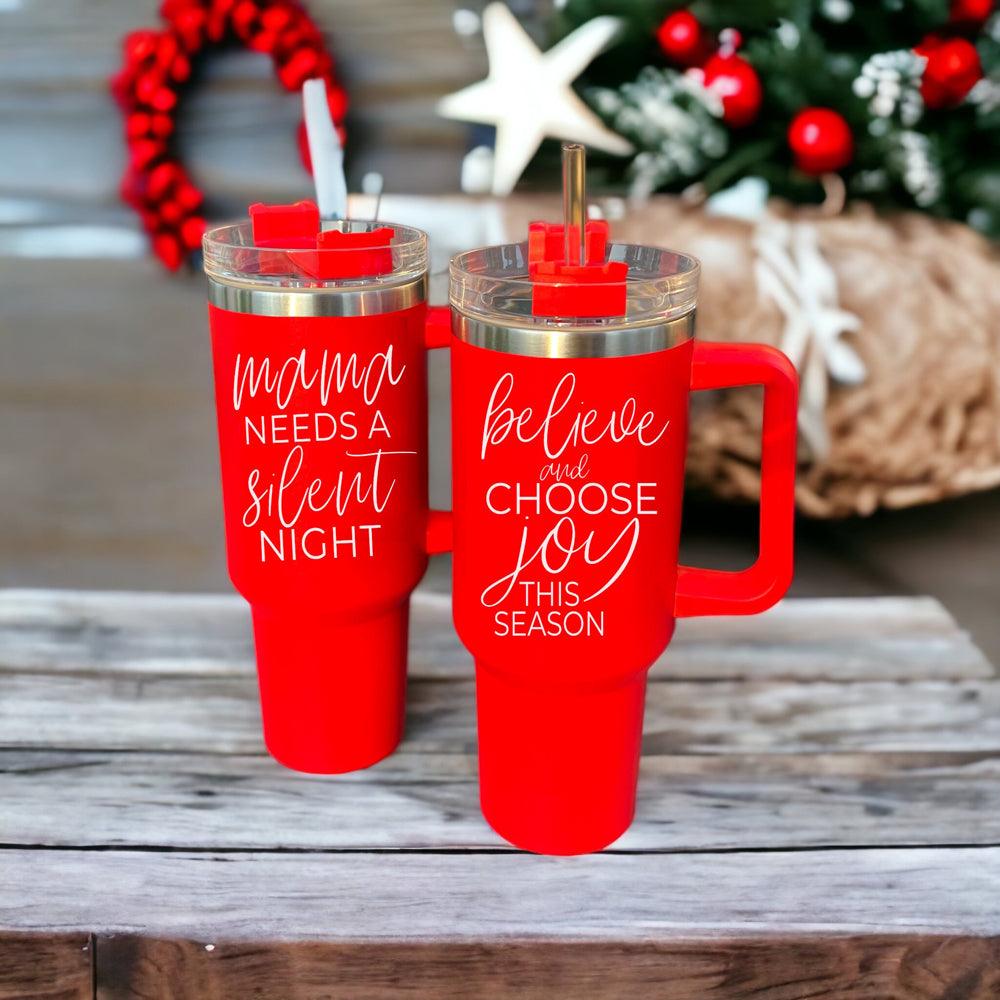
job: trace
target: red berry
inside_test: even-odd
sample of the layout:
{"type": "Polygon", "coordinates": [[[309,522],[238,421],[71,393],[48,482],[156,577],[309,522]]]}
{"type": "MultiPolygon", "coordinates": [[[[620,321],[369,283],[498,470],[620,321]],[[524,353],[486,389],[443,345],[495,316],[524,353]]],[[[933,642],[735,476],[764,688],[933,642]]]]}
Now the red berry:
{"type": "Polygon", "coordinates": [[[297,128],[296,139],[298,149],[301,162],[307,173],[312,174],[312,169],[311,154],[309,146],[307,129],[304,120],[299,123],[297,128]]]}
{"type": "Polygon", "coordinates": [[[137,139],[145,136],[149,133],[151,124],[151,116],[143,112],[136,112],[129,114],[126,118],[126,136],[130,139],[137,139]]]}
{"type": "Polygon", "coordinates": [[[170,75],[173,80],[177,82],[184,82],[189,78],[191,71],[191,67],[189,59],[183,55],[178,55],[173,61],[170,66],[170,75]]]}
{"type": "Polygon", "coordinates": [[[136,170],[143,170],[165,152],[165,147],[162,142],[150,139],[141,139],[129,143],[130,163],[136,170]]]}
{"type": "Polygon", "coordinates": [[[228,19],[230,15],[228,11],[223,12],[217,10],[210,12],[206,27],[206,35],[209,40],[213,42],[219,42],[226,34],[229,23],[228,19]]]}
{"type": "Polygon", "coordinates": [[[159,34],[150,30],[137,30],[126,35],[123,44],[125,56],[128,62],[137,63],[154,56],[156,52],[159,34]]]}
{"type": "Polygon", "coordinates": [[[278,43],[279,33],[265,29],[261,29],[253,33],[247,42],[248,48],[267,54],[273,52],[278,43]]]}
{"type": "Polygon", "coordinates": [[[197,50],[202,44],[206,28],[207,17],[205,11],[200,8],[190,7],[180,12],[171,20],[185,49],[190,52],[197,50]]]}
{"type": "Polygon", "coordinates": [[[132,82],[130,74],[126,70],[122,70],[113,75],[110,81],[110,89],[112,94],[119,105],[127,109],[133,104],[133,95],[131,91],[132,82]]]}
{"type": "Polygon", "coordinates": [[[838,112],[825,108],[809,108],[799,113],[790,125],[787,138],[799,168],[809,174],[818,175],[839,170],[851,161],[854,149],[853,137],[847,121],[838,112]]]}
{"type": "Polygon", "coordinates": [[[338,122],[342,120],[346,113],[348,105],[347,92],[338,86],[328,84],[327,91],[327,99],[333,121],[338,122]]]}
{"type": "Polygon", "coordinates": [[[190,213],[195,211],[202,206],[203,197],[199,189],[190,182],[185,180],[178,187],[174,195],[175,200],[183,207],[186,213],[190,213]]]}
{"type": "Polygon", "coordinates": [[[683,66],[695,66],[703,63],[709,52],[710,47],[706,34],[699,21],[688,10],[678,10],[668,15],[657,29],[657,39],[664,54],[673,61],[683,66]]]}
{"type": "Polygon", "coordinates": [[[156,61],[161,67],[165,69],[169,67],[179,53],[180,45],[177,36],[169,32],[165,32],[160,36],[155,55],[156,61]]]}
{"type": "Polygon", "coordinates": [[[148,198],[155,202],[166,198],[174,186],[182,177],[182,171],[178,163],[168,161],[158,165],[150,172],[147,189],[148,198]]]}
{"type": "Polygon", "coordinates": [[[166,138],[173,132],[174,126],[174,120],[169,114],[163,113],[156,113],[151,116],[150,129],[153,135],[162,138],[166,138]]]}
{"type": "Polygon", "coordinates": [[[250,0],[241,0],[232,9],[231,22],[236,33],[242,40],[247,40],[255,30],[258,22],[259,10],[256,4],[250,0]]]}
{"type": "Polygon", "coordinates": [[[135,83],[135,96],[140,104],[151,105],[157,93],[162,86],[162,76],[159,72],[154,70],[142,74],[135,83]]]}
{"type": "Polygon", "coordinates": [[[153,248],[154,252],[168,269],[175,271],[180,267],[184,260],[185,252],[177,236],[173,233],[163,232],[155,236],[153,240],[153,248]]]}
{"type": "Polygon", "coordinates": [[[162,112],[167,112],[173,109],[177,102],[177,93],[170,87],[165,85],[158,88],[153,95],[149,102],[152,107],[157,111],[162,112]]]}
{"type": "Polygon", "coordinates": [[[292,18],[292,12],[286,7],[271,7],[263,11],[261,15],[262,22],[270,31],[280,32],[289,24],[292,18]]]}
{"type": "Polygon", "coordinates": [[[168,199],[160,204],[158,211],[161,219],[168,227],[175,228],[184,216],[184,213],[180,205],[172,199],[168,199]]]}
{"type": "Polygon", "coordinates": [[[138,207],[141,202],[142,175],[130,167],[127,167],[121,178],[119,189],[120,196],[126,203],[134,207],[138,207]]]}
{"type": "Polygon", "coordinates": [[[318,75],[318,68],[321,62],[319,55],[314,49],[305,48],[299,50],[282,66],[278,68],[277,73],[279,80],[286,89],[292,91],[300,89],[306,80],[318,75]]]}
{"type": "Polygon", "coordinates": [[[200,246],[206,227],[205,219],[199,216],[190,216],[182,225],[180,229],[181,242],[188,248],[192,250],[196,249],[200,246]]]}
{"type": "Polygon", "coordinates": [[[715,54],[704,65],[704,85],[721,99],[724,121],[732,127],[740,127],[748,125],[756,119],[762,104],[762,87],[757,73],[749,62],[735,53],[725,55],[715,54]]]}

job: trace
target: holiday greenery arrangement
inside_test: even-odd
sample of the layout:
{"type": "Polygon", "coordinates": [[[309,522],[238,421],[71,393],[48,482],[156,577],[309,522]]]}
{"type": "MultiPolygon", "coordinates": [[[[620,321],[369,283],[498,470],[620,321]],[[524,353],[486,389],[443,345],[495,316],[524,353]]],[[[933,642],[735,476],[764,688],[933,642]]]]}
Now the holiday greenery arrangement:
{"type": "Polygon", "coordinates": [[[633,194],[682,190],[697,182],[708,195],[749,175],[766,179],[772,192],[801,202],[823,199],[822,175],[837,173],[843,178],[849,195],[892,206],[911,207],[963,221],[994,237],[1000,236],[1000,19],[991,0],[702,0],[687,4],[629,0],[569,0],[556,17],[555,32],[559,38],[600,14],[614,14],[625,21],[623,41],[593,64],[582,81],[582,93],[610,127],[633,143],[637,151],[624,167],[609,159],[605,166],[607,179],[627,179],[633,194]]]}

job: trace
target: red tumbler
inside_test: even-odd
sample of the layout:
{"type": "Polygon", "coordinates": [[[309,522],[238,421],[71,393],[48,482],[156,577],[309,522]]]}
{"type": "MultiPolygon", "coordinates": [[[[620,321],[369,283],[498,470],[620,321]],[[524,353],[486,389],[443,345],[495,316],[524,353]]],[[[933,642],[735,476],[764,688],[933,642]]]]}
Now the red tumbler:
{"type": "Polygon", "coordinates": [[[427,242],[424,233],[400,225],[339,222],[321,233],[314,205],[255,209],[254,222],[214,229],[204,239],[215,382],[228,565],[233,584],[251,604],[265,739],[272,756],[290,768],[315,773],[338,773],[368,766],[392,752],[401,737],[404,717],[409,596],[423,574],[433,545],[435,516],[428,508],[426,348],[441,338],[427,327],[427,242]]]}
{"type": "Polygon", "coordinates": [[[678,616],[762,612],[784,594],[791,580],[797,384],[794,369],[784,355],[768,346],[698,342],[693,339],[699,266],[694,258],[656,247],[609,243],[583,266],[541,258],[526,243],[495,246],[458,255],[451,264],[454,554],[454,615],[456,628],[476,662],[481,804],[489,824],[513,845],[543,854],[576,854],[604,848],[627,830],[634,812],[647,670],[666,648],[678,616]],[[677,566],[690,391],[748,384],[764,385],[759,558],[743,572],[723,572],[677,566]]]}

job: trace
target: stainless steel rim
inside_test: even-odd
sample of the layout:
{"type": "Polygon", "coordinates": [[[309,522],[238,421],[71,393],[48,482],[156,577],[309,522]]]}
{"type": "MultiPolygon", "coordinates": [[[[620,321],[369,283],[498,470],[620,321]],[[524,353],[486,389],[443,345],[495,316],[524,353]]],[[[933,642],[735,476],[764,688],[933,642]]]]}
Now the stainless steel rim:
{"type": "Polygon", "coordinates": [[[427,274],[396,285],[328,287],[270,288],[238,282],[224,282],[212,277],[208,277],[208,298],[211,304],[227,311],[274,317],[351,317],[383,314],[403,310],[427,300],[427,274]]]}
{"type": "Polygon", "coordinates": [[[475,346],[504,353],[534,357],[561,358],[616,357],[644,354],[668,349],[694,336],[695,310],[668,321],[640,326],[612,328],[599,328],[542,326],[522,327],[498,325],[470,317],[452,309],[452,329],[458,339],[475,346]]]}

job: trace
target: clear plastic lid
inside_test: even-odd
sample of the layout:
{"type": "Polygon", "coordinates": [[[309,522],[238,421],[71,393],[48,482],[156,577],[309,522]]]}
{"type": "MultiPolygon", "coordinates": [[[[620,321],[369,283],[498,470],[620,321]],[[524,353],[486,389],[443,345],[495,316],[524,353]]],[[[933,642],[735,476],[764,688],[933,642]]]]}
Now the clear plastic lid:
{"type": "Polygon", "coordinates": [[[562,328],[586,330],[613,330],[664,322],[678,318],[694,310],[696,304],[700,264],[694,257],[662,248],[624,243],[608,243],[605,262],[624,262],[628,267],[626,279],[626,307],[623,315],[591,317],[537,315],[533,310],[533,292],[535,285],[529,275],[527,242],[486,247],[456,255],[450,263],[450,296],[452,305],[464,315],[499,326],[562,328]]]}
{"type": "MultiPolygon", "coordinates": [[[[349,246],[314,249],[290,247],[254,246],[250,221],[222,226],[208,231],[203,238],[204,272],[216,282],[267,289],[339,289],[393,287],[420,279],[428,270],[427,234],[417,229],[388,222],[374,222],[370,220],[344,220],[323,223],[323,231],[335,230],[346,233],[370,233],[387,226],[393,233],[385,246],[391,251],[391,270],[371,275],[331,278],[321,278],[316,275],[352,270],[337,266],[339,254],[357,258],[359,251],[349,246]]],[[[380,248],[365,247],[366,252],[380,248]]]]}

